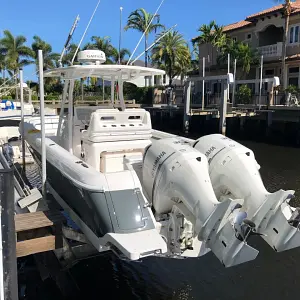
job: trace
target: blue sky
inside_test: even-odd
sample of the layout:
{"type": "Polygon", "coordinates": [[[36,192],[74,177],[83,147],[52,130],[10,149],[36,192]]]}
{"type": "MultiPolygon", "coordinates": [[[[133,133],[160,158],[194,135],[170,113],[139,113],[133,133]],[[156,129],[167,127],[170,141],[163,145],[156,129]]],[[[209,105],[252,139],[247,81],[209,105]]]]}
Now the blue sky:
{"type": "MultiPolygon", "coordinates": [[[[84,1],[74,0],[5,0],[1,0],[0,11],[0,37],[4,29],[8,29],[15,35],[21,34],[27,37],[29,46],[31,44],[33,35],[37,35],[51,44],[55,52],[61,52],[71,26],[77,14],[80,14],[80,21],[73,38],[74,43],[79,41],[84,30],[95,7],[97,0],[88,0],[84,1]]],[[[232,0],[228,1],[220,0],[207,1],[201,0],[165,0],[165,1],[159,12],[161,16],[161,22],[168,27],[178,24],[177,28],[185,37],[188,40],[197,35],[197,29],[202,24],[207,23],[212,20],[216,20],[217,24],[224,25],[244,19],[246,16],[275,5],[275,0],[255,0],[251,1],[241,0],[232,0]]],[[[162,0],[101,0],[100,6],[90,27],[83,44],[87,42],[92,35],[103,36],[110,36],[113,44],[118,46],[119,28],[119,7],[123,6],[123,23],[125,24],[127,17],[131,11],[142,7],[153,14],[162,0]]],[[[131,30],[123,33],[122,47],[125,47],[133,51],[141,35],[141,34],[131,30]]],[[[34,66],[25,68],[25,79],[33,79],[34,66]]],[[[143,42],[135,53],[140,54],[143,50],[143,42]]],[[[150,36],[150,42],[154,40],[154,36],[150,36]]]]}

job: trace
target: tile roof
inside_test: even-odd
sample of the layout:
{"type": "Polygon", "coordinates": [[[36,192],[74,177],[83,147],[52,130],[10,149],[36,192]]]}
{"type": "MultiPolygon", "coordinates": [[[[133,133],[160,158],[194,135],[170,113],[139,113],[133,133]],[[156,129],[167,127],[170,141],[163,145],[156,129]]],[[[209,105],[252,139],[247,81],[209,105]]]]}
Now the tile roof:
{"type": "Polygon", "coordinates": [[[241,28],[249,25],[253,23],[252,22],[241,20],[243,21],[241,21],[234,23],[224,26],[223,32],[224,30],[224,32],[233,30],[241,28]]]}
{"type": "MultiPolygon", "coordinates": [[[[270,8],[251,15],[245,18],[247,19],[240,21],[224,26],[223,32],[227,32],[245,27],[250,25],[253,24],[253,19],[272,13],[279,12],[283,9],[283,4],[279,4],[281,5],[277,5],[270,8]]],[[[300,13],[300,0],[296,0],[296,2],[292,2],[291,4],[292,6],[292,10],[291,15],[295,14],[300,13]]]]}
{"type": "MultiPolygon", "coordinates": [[[[282,10],[284,6],[283,4],[279,4],[281,5],[274,6],[265,10],[259,12],[251,15],[247,17],[246,16],[246,20],[250,20],[254,18],[258,17],[272,13],[278,12],[282,10]]],[[[292,9],[292,14],[294,14],[300,12],[300,1],[296,1],[296,2],[291,3],[292,9]]]]}

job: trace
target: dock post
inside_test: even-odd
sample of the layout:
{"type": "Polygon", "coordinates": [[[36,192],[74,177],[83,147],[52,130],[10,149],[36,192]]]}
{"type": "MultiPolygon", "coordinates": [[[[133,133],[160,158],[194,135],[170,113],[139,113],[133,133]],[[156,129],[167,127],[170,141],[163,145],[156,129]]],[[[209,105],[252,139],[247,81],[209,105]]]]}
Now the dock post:
{"type": "Polygon", "coordinates": [[[188,133],[190,125],[190,109],[191,91],[191,81],[187,81],[185,84],[184,91],[184,121],[183,128],[185,133],[188,133]]]}
{"type": "Polygon", "coordinates": [[[266,136],[269,137],[270,137],[272,129],[270,128],[272,128],[273,118],[273,113],[272,111],[268,111],[267,114],[267,121],[266,136]]]}
{"type": "Polygon", "coordinates": [[[204,110],[205,106],[205,79],[204,81],[205,75],[205,57],[203,57],[203,74],[202,89],[202,110],[204,110]]]}
{"type": "Polygon", "coordinates": [[[9,168],[5,169],[0,169],[0,185],[1,221],[1,236],[2,256],[1,254],[2,263],[0,266],[2,269],[3,280],[0,284],[3,285],[1,295],[3,290],[4,300],[17,300],[18,298],[17,268],[16,249],[15,224],[14,217],[14,184],[13,169],[9,168]]]}
{"type": "Polygon", "coordinates": [[[42,155],[42,194],[45,201],[46,199],[46,154],[45,133],[45,123],[44,102],[44,86],[43,59],[43,52],[42,50],[38,50],[39,68],[39,79],[40,99],[40,108],[41,128],[41,133],[42,155]]]}
{"type": "Polygon", "coordinates": [[[23,69],[19,69],[20,79],[20,93],[21,111],[21,125],[22,151],[22,162],[23,166],[22,166],[24,174],[25,174],[26,169],[25,162],[25,140],[24,121],[24,100],[23,81],[23,69]]]}
{"type": "Polygon", "coordinates": [[[233,75],[234,73],[233,78],[234,81],[233,85],[232,100],[232,107],[236,106],[235,105],[235,94],[236,90],[235,92],[236,88],[236,73],[237,63],[237,59],[235,59],[234,62],[234,71],[233,75]]]}
{"type": "Polygon", "coordinates": [[[226,124],[227,106],[227,102],[228,90],[229,84],[226,83],[228,82],[222,81],[222,90],[220,102],[220,113],[219,128],[219,132],[224,135],[226,135],[226,124]]]}

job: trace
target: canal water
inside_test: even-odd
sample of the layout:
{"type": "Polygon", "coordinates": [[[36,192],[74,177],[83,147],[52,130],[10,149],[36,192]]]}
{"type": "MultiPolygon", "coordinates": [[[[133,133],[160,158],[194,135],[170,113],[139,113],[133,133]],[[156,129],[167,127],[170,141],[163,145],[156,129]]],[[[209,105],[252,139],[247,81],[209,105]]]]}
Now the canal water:
{"type": "MultiPolygon", "coordinates": [[[[157,258],[147,258],[137,262],[122,261],[110,254],[81,261],[68,271],[74,283],[76,297],[63,298],[51,280],[41,281],[36,279],[35,287],[30,288],[36,292],[23,299],[112,299],[179,299],[183,300],[196,299],[212,299],[229,300],[238,299],[251,300],[270,299],[274,300],[291,299],[298,299],[300,288],[300,248],[276,254],[260,237],[252,237],[249,242],[260,251],[258,258],[252,262],[229,268],[224,268],[211,252],[202,258],[180,260],[157,258]]],[[[273,192],[279,189],[294,189],[297,197],[293,200],[295,205],[300,204],[300,149],[288,147],[284,147],[246,141],[239,141],[253,150],[261,167],[261,174],[264,182],[269,191],[273,192]]],[[[36,170],[31,169],[31,180],[38,185],[39,181],[36,170]]]]}

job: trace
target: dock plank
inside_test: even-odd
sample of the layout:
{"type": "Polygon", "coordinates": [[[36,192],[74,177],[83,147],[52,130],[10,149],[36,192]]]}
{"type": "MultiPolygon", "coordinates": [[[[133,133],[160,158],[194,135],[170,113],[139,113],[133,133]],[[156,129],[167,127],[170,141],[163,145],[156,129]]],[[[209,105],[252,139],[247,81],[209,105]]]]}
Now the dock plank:
{"type": "Polygon", "coordinates": [[[17,242],[16,247],[16,251],[17,257],[22,257],[34,254],[53,250],[58,249],[62,247],[62,238],[58,236],[49,235],[49,236],[42,237],[29,240],[21,241],[22,242],[17,242]]]}
{"type": "Polygon", "coordinates": [[[15,215],[15,230],[17,233],[20,232],[35,229],[52,226],[61,223],[65,220],[64,216],[58,211],[37,211],[39,212],[20,214],[15,215]]]}

